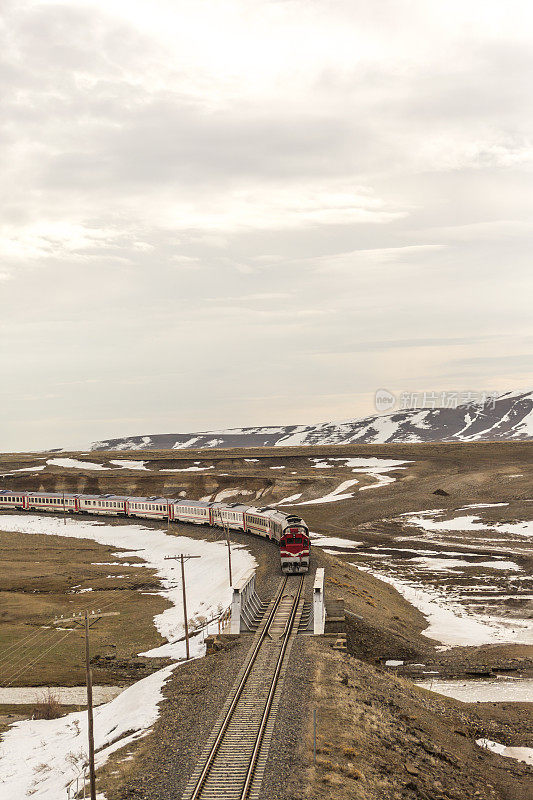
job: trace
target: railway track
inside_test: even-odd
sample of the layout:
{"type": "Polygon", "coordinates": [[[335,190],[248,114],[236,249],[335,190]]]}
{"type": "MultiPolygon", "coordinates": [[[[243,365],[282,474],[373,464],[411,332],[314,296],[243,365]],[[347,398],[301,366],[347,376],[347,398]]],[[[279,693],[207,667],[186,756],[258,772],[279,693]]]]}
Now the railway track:
{"type": "Polygon", "coordinates": [[[249,654],[208,740],[200,761],[185,790],[181,800],[257,800],[265,767],[281,689],[281,683],[286,668],[291,645],[297,632],[303,606],[302,592],[304,580],[303,576],[285,576],[275,597],[270,604],[259,627],[249,654]]]}

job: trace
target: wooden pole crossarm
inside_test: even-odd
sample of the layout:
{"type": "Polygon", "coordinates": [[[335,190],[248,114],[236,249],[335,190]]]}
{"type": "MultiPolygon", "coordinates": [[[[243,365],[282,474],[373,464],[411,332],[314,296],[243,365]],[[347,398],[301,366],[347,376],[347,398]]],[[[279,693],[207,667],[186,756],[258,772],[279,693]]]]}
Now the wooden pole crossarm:
{"type": "Polygon", "coordinates": [[[199,555],[190,555],[182,554],[184,555],[168,556],[164,557],[164,560],[181,560],[182,558],[186,560],[193,558],[200,558],[203,556],[199,555]]]}
{"type": "MultiPolygon", "coordinates": [[[[68,618],[58,618],[53,620],[51,624],[58,625],[56,624],[73,623],[78,624],[81,626],[85,626],[85,615],[79,615],[68,618]]],[[[104,617],[118,616],[121,612],[94,612],[94,611],[87,615],[90,625],[91,625],[104,617]]]]}

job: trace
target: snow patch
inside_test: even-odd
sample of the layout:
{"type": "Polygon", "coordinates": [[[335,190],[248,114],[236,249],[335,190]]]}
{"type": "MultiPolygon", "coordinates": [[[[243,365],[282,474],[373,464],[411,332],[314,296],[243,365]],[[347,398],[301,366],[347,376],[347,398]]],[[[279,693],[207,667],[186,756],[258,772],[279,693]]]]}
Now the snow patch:
{"type": "Polygon", "coordinates": [[[57,466],[66,468],[70,468],[94,470],[108,470],[109,468],[96,463],[80,461],[76,459],[68,458],[54,458],[47,460],[47,464],[51,466],[57,466]]]}
{"type": "Polygon", "coordinates": [[[362,545],[362,542],[358,542],[353,540],[336,537],[326,536],[311,532],[310,537],[313,546],[326,547],[333,548],[331,547],[342,549],[347,551],[356,549],[362,545]]]}
{"type": "Polygon", "coordinates": [[[348,480],[341,483],[334,491],[327,495],[317,499],[297,503],[296,505],[302,505],[317,504],[335,502],[353,497],[353,493],[347,493],[344,491],[359,482],[355,480],[348,480]]]}
{"type": "Polygon", "coordinates": [[[475,741],[479,746],[489,750],[492,752],[505,757],[509,757],[527,764],[533,766],[533,748],[523,747],[516,747],[508,746],[486,739],[479,739],[475,741]]]}
{"type": "Polygon", "coordinates": [[[284,498],[277,502],[278,503],[274,503],[271,505],[279,505],[293,503],[294,501],[299,499],[302,495],[302,493],[298,493],[284,498]]]}
{"type": "Polygon", "coordinates": [[[426,568],[431,571],[453,571],[457,568],[482,568],[506,570],[517,571],[521,569],[515,562],[504,560],[482,561],[468,561],[459,559],[447,558],[416,557],[407,560],[410,562],[415,562],[423,568],[426,568]]]}
{"type": "Polygon", "coordinates": [[[181,449],[185,448],[190,447],[201,439],[197,436],[189,439],[184,442],[177,442],[173,445],[172,449],[181,449]]]}
{"type": "Polygon", "coordinates": [[[145,461],[125,460],[121,459],[119,460],[111,460],[110,463],[125,469],[136,470],[149,471],[145,465],[145,461]]]}
{"type": "Polygon", "coordinates": [[[198,472],[205,471],[210,469],[214,469],[213,465],[207,466],[202,467],[198,466],[192,466],[185,468],[174,468],[162,469],[158,471],[168,473],[185,472],[198,472]]]}
{"type": "Polygon", "coordinates": [[[430,514],[440,514],[445,513],[441,510],[429,512],[421,512],[417,515],[407,517],[407,522],[429,532],[462,531],[494,531],[500,533],[511,534],[528,537],[533,536],[533,521],[523,521],[512,523],[495,523],[489,524],[482,522],[480,517],[472,515],[461,516],[448,520],[437,520],[428,518],[430,514]]]}
{"type": "Polygon", "coordinates": [[[45,469],[46,465],[39,465],[41,466],[37,466],[10,470],[10,472],[3,474],[6,475],[15,473],[26,472],[36,472],[41,471],[45,469]]]}

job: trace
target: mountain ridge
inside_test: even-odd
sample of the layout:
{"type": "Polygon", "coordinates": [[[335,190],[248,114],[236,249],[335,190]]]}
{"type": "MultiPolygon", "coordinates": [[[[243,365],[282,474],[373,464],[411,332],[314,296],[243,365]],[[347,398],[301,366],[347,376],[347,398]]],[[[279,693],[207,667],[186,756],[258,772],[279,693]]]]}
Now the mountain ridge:
{"type": "Polygon", "coordinates": [[[405,409],[337,422],[320,423],[315,425],[253,426],[215,431],[202,431],[193,433],[141,435],[108,439],[93,443],[91,451],[115,450],[184,449],[191,448],[200,449],[216,447],[232,448],[243,447],[299,446],[333,444],[372,443],[461,442],[511,440],[521,441],[533,439],[533,391],[510,391],[480,403],[470,402],[451,408],[442,407],[405,409]]]}

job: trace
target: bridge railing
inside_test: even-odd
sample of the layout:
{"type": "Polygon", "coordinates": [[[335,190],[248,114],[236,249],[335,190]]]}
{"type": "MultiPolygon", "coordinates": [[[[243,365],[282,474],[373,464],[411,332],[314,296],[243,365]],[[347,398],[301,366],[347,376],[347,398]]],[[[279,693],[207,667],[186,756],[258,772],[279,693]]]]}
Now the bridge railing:
{"type": "Polygon", "coordinates": [[[235,583],[233,587],[233,594],[231,608],[230,633],[237,634],[244,630],[251,630],[254,621],[260,608],[260,601],[255,590],[255,570],[251,570],[235,583]]]}
{"type": "Polygon", "coordinates": [[[324,634],[326,613],[324,591],[325,580],[324,573],[324,568],[317,568],[313,588],[313,635],[319,635],[324,634]]]}

